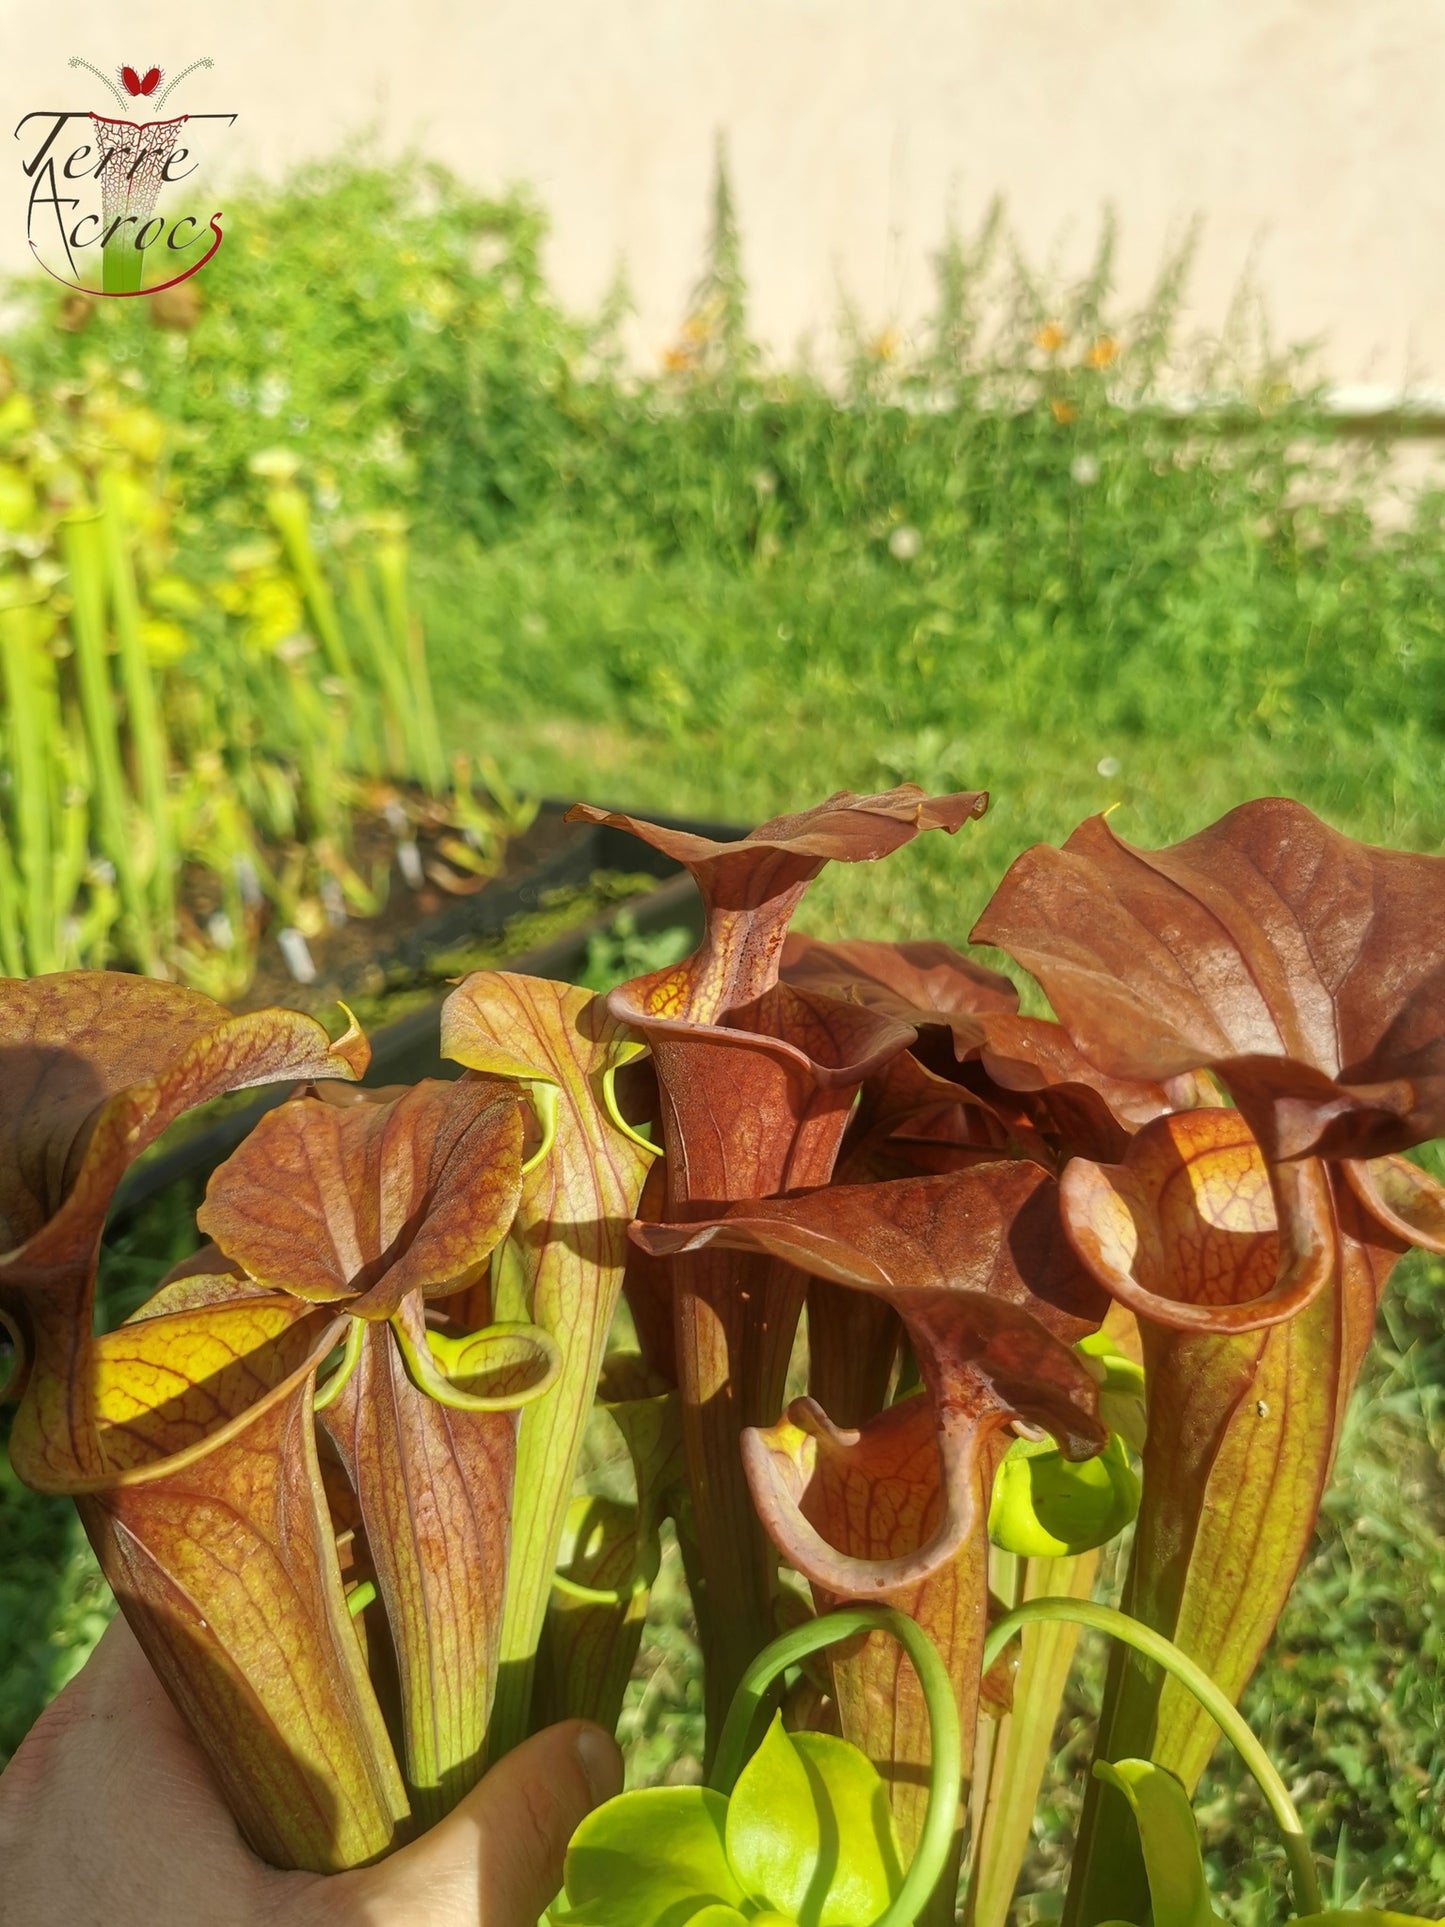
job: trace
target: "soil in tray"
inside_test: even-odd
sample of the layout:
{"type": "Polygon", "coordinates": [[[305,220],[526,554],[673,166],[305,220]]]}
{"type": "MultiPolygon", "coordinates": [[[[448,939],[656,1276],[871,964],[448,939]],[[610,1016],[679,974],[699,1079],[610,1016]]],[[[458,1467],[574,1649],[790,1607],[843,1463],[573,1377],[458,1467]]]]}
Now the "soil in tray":
{"type": "MultiPolygon", "coordinates": [[[[342,998],[371,1029],[399,1015],[452,979],[546,945],[654,890],[680,867],[617,829],[565,824],[563,804],[543,803],[528,827],[502,839],[500,815],[486,795],[435,800],[409,788],[347,779],[348,841],[343,860],[323,842],[264,851],[272,891],[290,906],[286,915],[262,896],[254,874],[247,908],[240,880],[194,864],[181,874],[180,921],[187,979],[236,1012],[280,1006],[319,1012],[342,998]],[[306,875],[305,892],[274,880],[306,875]],[[244,920],[244,943],[233,943],[234,923],[244,920]]],[[[726,840],[745,834],[731,825],[662,818],[669,827],[726,840]]]]}
{"type": "MultiPolygon", "coordinates": [[[[371,1026],[399,1013],[446,979],[523,952],[614,905],[619,906],[657,886],[656,876],[600,873],[584,878],[568,853],[578,853],[582,833],[563,822],[555,806],[544,807],[527,828],[508,837],[497,853],[494,872],[484,878],[458,865],[459,830],[449,810],[418,795],[389,789],[353,814],[347,865],[384,899],[375,915],[358,914],[334,884],[325,905],[313,898],[303,932],[282,930],[286,919],[267,901],[246,912],[257,958],[245,989],[216,992],[229,1007],[240,1011],[277,1006],[319,1011],[343,997],[371,1026]]],[[[182,874],[182,926],[196,950],[208,948],[202,933],[228,923],[220,880],[213,871],[192,864],[182,874]]],[[[271,865],[279,871],[284,852],[271,865]]]]}
{"type": "MultiPolygon", "coordinates": [[[[462,915],[482,928],[490,921],[480,899],[513,888],[528,875],[544,871],[578,834],[553,810],[541,811],[526,830],[508,837],[497,854],[495,873],[485,879],[462,871],[445,853],[461,835],[449,811],[414,792],[387,789],[374,805],[363,802],[352,814],[347,864],[385,899],[376,913],[368,916],[347,908],[337,888],[323,914],[319,902],[304,932],[304,948],[316,976],[303,984],[288,965],[280,939],[285,920],[272,903],[258,904],[248,915],[258,954],[249,987],[222,999],[232,1008],[245,1010],[277,1005],[308,1009],[334,999],[338,990],[380,989],[377,968],[383,969],[423,924],[450,906],[468,905],[462,915]],[[399,849],[404,840],[414,846],[412,884],[408,883],[399,849]]],[[[181,883],[182,921],[197,941],[225,906],[220,878],[202,865],[187,865],[181,883]]],[[[288,852],[266,852],[273,869],[280,872],[288,852]]]]}
{"type": "Polygon", "coordinates": [[[476,969],[496,969],[610,910],[621,910],[657,888],[657,877],[598,871],[583,884],[564,884],[539,892],[535,908],[517,911],[492,931],[449,942],[415,961],[408,958],[378,959],[364,938],[371,925],[357,925],[358,945],[338,954],[315,943],[311,950],[319,970],[314,983],[297,983],[279,964],[259,972],[248,994],[232,1003],[236,1011],[276,1007],[322,1014],[342,999],[367,1031],[374,1031],[443,994],[447,986],[476,969]]]}
{"type": "MultiPolygon", "coordinates": [[[[453,983],[475,970],[507,968],[511,961],[546,944],[611,909],[619,910],[658,889],[656,875],[597,872],[584,885],[562,886],[540,892],[537,906],[507,919],[494,934],[476,936],[435,950],[416,963],[396,961],[383,965],[372,960],[351,986],[290,986],[291,994],[271,1001],[317,1011],[341,995],[364,1028],[371,1034],[420,1005],[434,1002],[453,983]]],[[[673,962],[680,949],[658,961],[673,962]]]]}

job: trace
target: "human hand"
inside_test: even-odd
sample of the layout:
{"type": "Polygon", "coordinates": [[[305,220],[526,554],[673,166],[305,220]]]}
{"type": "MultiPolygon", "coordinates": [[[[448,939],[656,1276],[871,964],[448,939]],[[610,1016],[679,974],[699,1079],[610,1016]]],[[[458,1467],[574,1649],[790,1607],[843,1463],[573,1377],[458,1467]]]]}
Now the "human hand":
{"type": "Polygon", "coordinates": [[[435,1828],[376,1866],[331,1876],[275,1871],[248,1850],[214,1784],[207,1762],[155,1678],[125,1621],[117,1617],[83,1669],[40,1718],[0,1779],[0,1921],[6,1927],[300,1927],[531,1927],[559,1890],[566,1843],[586,1813],[622,1788],[621,1760],[614,1742],[598,1726],[575,1720],[544,1730],[511,1753],[435,1828]]]}

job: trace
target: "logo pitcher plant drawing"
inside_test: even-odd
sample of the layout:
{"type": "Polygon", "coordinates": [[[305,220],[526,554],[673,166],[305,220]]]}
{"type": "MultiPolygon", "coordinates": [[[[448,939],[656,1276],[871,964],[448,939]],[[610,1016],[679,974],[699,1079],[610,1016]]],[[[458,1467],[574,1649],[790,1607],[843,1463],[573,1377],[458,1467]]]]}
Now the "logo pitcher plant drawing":
{"type": "Polygon", "coordinates": [[[107,89],[117,113],[72,109],[39,109],[24,116],[15,129],[28,189],[26,209],[27,237],[38,264],[54,278],[83,294],[129,297],[157,293],[193,276],[213,257],[223,241],[220,210],[204,215],[192,205],[157,206],[164,190],[193,180],[203,163],[205,136],[236,121],[235,113],[187,113],[144,121],[134,117],[149,108],[158,114],[182,82],[213,62],[198,58],[169,81],[157,65],[120,66],[114,80],[77,55],[70,67],[88,71],[107,89]]]}

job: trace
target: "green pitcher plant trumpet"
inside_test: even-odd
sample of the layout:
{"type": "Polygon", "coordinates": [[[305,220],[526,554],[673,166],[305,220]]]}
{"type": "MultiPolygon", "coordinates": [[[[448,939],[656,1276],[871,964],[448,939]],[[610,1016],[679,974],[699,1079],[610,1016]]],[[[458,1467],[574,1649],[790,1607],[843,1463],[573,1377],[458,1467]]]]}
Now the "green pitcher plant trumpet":
{"type": "Polygon", "coordinates": [[[1101,1453],[1078,1462],[1068,1460],[1050,1440],[1016,1439],[997,1466],[987,1529],[993,1545],[1023,1558],[1057,1559],[1091,1551],[1117,1537],[1137,1516],[1142,1487],[1131,1463],[1130,1448],[1142,1450],[1145,1433],[1143,1372],[1101,1332],[1082,1339],[1076,1348],[1084,1357],[1098,1360],[1100,1417],[1117,1423],[1101,1453]]]}
{"type": "MultiPolygon", "coordinates": [[[[695,952],[604,994],[506,972],[474,972],[451,991],[440,1026],[450,1077],[372,1089],[361,1030],[278,1010],[241,1015],[175,982],[74,968],[34,945],[85,838],[43,758],[17,757],[20,836],[0,817],[0,1363],[18,1477],[74,1501],[120,1607],[203,1749],[247,1841],[273,1864],[330,1872],[376,1859],[443,1817],[491,1763],[544,1723],[578,1714],[618,1726],[664,1560],[680,1561],[701,1640],[707,1785],[631,1791],[583,1823],[554,1922],[953,1927],[961,1877],[970,1927],[1003,1927],[1080,1626],[1116,1634],[1064,1922],[1206,1927],[1188,1797],[1222,1730],[1242,1750],[1282,1828],[1300,1915],[1328,1922],[1305,1825],[1236,1709],[1308,1546],[1387,1276],[1410,1246],[1445,1253],[1445,1192],[1411,1154],[1445,1130],[1445,859],[1359,845],[1283,798],[1251,802],[1169,850],[1135,850],[1101,819],[1016,859],[972,932],[1033,974],[1054,1015],[1024,1015],[1015,981],[943,942],[819,941],[788,929],[809,884],[829,862],[877,862],[929,830],[971,834],[986,796],[843,792],[724,842],[581,806],[688,866],[704,901],[695,952]],[[208,1182],[191,1255],[115,1330],[97,1329],[97,1265],[107,1209],[123,1174],[187,1109],[234,1090],[281,1085],[280,1099],[208,1182]],[[1089,1597],[1124,1559],[1098,1553],[1133,1528],[1117,1609],[1089,1597]],[[797,1664],[781,1718],[763,1716],[770,1688],[797,1664]]],[[[101,624],[111,610],[140,755],[74,742],[71,768],[122,828],[164,775],[172,718],[147,712],[118,526],[123,488],[69,522],[92,718],[113,670],[101,624]]],[[[0,670],[11,714],[65,729],[41,607],[0,594],[0,670]]],[[[354,558],[344,603],[307,584],[319,629],[353,616],[393,687],[414,639],[389,546],[379,595],[354,558]]],[[[167,914],[147,843],[94,882],[138,934],[167,914]]],[[[271,511],[299,567],[309,535],[290,474],[274,474],[271,511]]],[[[243,817],[209,819],[238,866],[250,861],[243,817]]],[[[436,735],[425,717],[401,747],[432,769],[436,735]]]]}

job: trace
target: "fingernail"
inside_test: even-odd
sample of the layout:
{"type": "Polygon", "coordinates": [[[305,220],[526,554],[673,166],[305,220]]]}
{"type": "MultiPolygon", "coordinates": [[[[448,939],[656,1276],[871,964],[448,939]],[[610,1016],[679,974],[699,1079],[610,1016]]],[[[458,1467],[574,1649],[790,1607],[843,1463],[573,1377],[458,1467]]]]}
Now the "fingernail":
{"type": "Polygon", "coordinates": [[[598,1805],[615,1796],[622,1788],[622,1759],[616,1744],[600,1726],[588,1723],[580,1726],[575,1741],[577,1755],[594,1804],[598,1805]]]}

